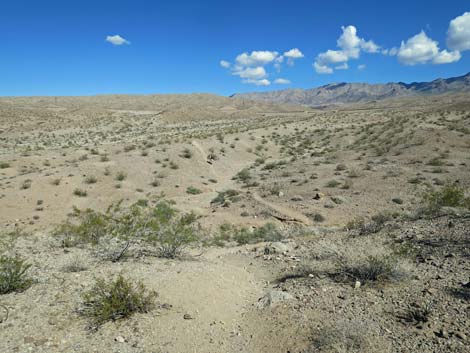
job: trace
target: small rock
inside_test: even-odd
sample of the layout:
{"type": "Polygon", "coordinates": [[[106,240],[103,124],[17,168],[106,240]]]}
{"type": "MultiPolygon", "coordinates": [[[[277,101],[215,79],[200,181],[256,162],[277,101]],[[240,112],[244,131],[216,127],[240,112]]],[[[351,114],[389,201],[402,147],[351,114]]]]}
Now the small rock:
{"type": "Polygon", "coordinates": [[[290,294],[286,292],[273,290],[268,293],[263,297],[258,300],[258,307],[261,308],[273,307],[279,304],[294,300],[294,297],[290,294]]]}
{"type": "Polygon", "coordinates": [[[284,192],[280,191],[278,194],[278,197],[283,197],[284,196],[284,192]]]}
{"type": "Polygon", "coordinates": [[[300,202],[298,201],[303,201],[303,197],[298,195],[291,198],[292,201],[300,202]]]}
{"type": "Polygon", "coordinates": [[[439,332],[436,333],[437,336],[441,338],[448,338],[449,336],[448,332],[444,329],[440,329],[439,332]]]}
{"type": "Polygon", "coordinates": [[[184,314],[183,318],[186,320],[191,320],[194,318],[189,314],[184,314]]]}
{"type": "Polygon", "coordinates": [[[460,332],[456,332],[455,335],[458,338],[462,340],[466,340],[467,338],[467,337],[464,333],[460,332]]]}
{"type": "Polygon", "coordinates": [[[355,283],[354,288],[357,289],[361,287],[361,282],[357,280],[355,283]]]}
{"type": "Polygon", "coordinates": [[[114,340],[119,343],[125,343],[125,338],[121,336],[116,336],[114,340]]]}

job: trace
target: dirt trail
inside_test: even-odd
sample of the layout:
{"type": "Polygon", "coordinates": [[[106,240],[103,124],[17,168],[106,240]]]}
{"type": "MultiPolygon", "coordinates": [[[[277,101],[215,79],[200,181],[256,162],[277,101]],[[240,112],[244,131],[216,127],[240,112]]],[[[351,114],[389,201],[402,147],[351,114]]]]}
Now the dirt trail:
{"type": "Polygon", "coordinates": [[[201,160],[206,164],[209,166],[210,171],[215,178],[218,178],[218,174],[216,173],[213,165],[208,163],[207,160],[207,154],[204,150],[202,146],[197,141],[193,140],[192,143],[192,145],[196,147],[201,155],[201,160]]]}
{"type": "Polygon", "coordinates": [[[296,221],[302,223],[306,225],[312,225],[311,221],[308,217],[301,213],[289,208],[282,206],[274,204],[262,198],[258,193],[254,192],[252,195],[255,200],[260,203],[275,211],[285,217],[287,221],[296,221]]]}

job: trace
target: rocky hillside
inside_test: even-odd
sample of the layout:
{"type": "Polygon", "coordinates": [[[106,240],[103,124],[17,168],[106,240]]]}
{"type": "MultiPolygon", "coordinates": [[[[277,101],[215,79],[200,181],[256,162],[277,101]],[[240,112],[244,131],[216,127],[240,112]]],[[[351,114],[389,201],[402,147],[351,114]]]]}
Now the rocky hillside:
{"type": "Polygon", "coordinates": [[[310,89],[290,89],[266,92],[257,92],[231,95],[234,98],[242,98],[261,101],[279,103],[298,104],[310,106],[318,106],[375,101],[397,97],[430,95],[460,92],[470,92],[470,73],[463,76],[445,79],[439,79],[429,82],[414,82],[409,84],[401,82],[395,83],[378,84],[356,83],[334,83],[319,87],[310,89]]]}

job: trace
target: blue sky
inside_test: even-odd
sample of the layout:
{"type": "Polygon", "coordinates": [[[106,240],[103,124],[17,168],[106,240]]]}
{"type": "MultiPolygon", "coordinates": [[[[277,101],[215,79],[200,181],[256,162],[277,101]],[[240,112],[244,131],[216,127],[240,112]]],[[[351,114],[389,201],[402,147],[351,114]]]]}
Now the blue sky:
{"type": "Polygon", "coordinates": [[[461,75],[470,71],[470,12],[470,2],[466,0],[324,1],[273,0],[201,1],[110,1],[104,0],[30,1],[3,1],[0,5],[0,32],[2,37],[0,55],[0,95],[85,95],[107,93],[175,93],[208,92],[227,95],[232,93],[297,87],[308,88],[332,82],[352,81],[357,82],[422,81],[461,75]]]}

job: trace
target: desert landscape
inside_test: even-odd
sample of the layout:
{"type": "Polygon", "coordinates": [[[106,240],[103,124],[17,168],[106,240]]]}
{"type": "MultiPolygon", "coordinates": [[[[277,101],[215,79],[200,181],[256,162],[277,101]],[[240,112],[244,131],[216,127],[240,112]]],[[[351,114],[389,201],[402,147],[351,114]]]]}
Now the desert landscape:
{"type": "Polygon", "coordinates": [[[470,339],[470,93],[458,92],[352,99],[325,108],[285,99],[275,101],[250,95],[227,97],[205,94],[177,95],[103,95],[83,97],[0,97],[0,352],[156,352],[271,352],[469,352],[470,339]]]}

